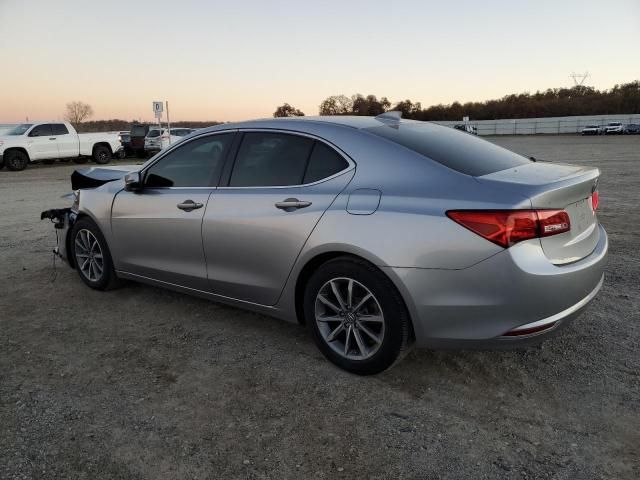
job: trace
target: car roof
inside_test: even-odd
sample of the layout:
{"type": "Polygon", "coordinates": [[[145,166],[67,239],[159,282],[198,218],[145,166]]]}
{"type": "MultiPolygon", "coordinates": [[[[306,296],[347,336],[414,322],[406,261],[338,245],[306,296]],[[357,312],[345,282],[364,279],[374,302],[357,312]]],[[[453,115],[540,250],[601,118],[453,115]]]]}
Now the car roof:
{"type": "Polygon", "coordinates": [[[355,129],[363,129],[392,124],[421,124],[430,123],[404,119],[396,119],[368,116],[356,116],[337,115],[333,116],[315,116],[293,117],[271,118],[226,123],[204,128],[198,130],[198,133],[204,133],[231,129],[246,128],[299,129],[303,130],[307,127],[314,125],[325,126],[334,126],[355,129]]]}

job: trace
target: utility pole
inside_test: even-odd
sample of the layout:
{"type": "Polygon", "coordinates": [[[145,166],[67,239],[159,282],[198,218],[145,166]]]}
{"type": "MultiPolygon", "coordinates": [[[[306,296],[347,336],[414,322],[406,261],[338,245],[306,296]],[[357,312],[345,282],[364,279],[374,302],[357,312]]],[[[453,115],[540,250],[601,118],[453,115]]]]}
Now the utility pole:
{"type": "Polygon", "coordinates": [[[573,79],[574,83],[574,86],[582,86],[587,78],[591,76],[590,75],[588,71],[587,72],[581,73],[580,74],[573,72],[568,76],[573,79]]]}

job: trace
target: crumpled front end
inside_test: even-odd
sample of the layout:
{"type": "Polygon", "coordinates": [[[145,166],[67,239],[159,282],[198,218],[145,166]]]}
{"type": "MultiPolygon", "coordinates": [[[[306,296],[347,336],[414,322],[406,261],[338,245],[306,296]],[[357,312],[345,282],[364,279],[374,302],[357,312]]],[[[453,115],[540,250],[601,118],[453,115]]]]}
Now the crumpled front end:
{"type": "Polygon", "coordinates": [[[56,234],[56,241],[57,243],[53,250],[53,253],[64,260],[73,268],[74,268],[73,262],[69,254],[68,233],[75,223],[78,214],[71,209],[73,208],[63,208],[61,209],[52,209],[41,212],[41,220],[46,218],[50,219],[54,226],[56,234]]]}

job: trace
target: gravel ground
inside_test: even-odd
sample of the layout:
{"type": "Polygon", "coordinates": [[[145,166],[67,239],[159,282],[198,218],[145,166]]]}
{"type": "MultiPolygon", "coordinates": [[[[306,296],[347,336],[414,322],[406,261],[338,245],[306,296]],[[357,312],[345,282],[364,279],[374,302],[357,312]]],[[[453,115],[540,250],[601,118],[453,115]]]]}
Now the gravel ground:
{"type": "Polygon", "coordinates": [[[413,351],[401,364],[379,376],[362,378],[342,372],[323,359],[302,327],[172,292],[135,284],[107,293],[90,291],[65,264],[53,269],[50,251],[55,239],[50,223],[37,221],[40,210],[66,204],[59,196],[69,191],[70,165],[36,166],[19,173],[0,171],[0,478],[457,478],[640,479],[640,325],[640,137],[519,136],[490,139],[511,149],[543,159],[595,165],[602,169],[600,218],[610,234],[610,257],[605,286],[588,311],[560,335],[538,347],[513,351],[413,351]]]}

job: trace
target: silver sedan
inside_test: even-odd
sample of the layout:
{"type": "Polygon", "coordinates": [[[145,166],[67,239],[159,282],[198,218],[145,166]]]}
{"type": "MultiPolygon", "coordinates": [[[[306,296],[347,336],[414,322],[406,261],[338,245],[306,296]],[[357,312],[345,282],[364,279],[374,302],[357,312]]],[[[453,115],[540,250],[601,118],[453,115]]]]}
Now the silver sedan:
{"type": "Polygon", "coordinates": [[[608,245],[607,236],[597,219],[599,169],[533,161],[463,132],[433,124],[402,120],[395,111],[376,117],[326,117],[264,120],[222,125],[197,131],[140,166],[83,169],[73,173],[74,206],[42,213],[55,221],[61,235],[56,250],[91,288],[108,289],[126,279],[173,289],[306,324],[319,349],[330,361],[356,374],[373,374],[392,366],[413,343],[424,347],[521,345],[547,337],[583,311],[602,285],[608,245]]]}

